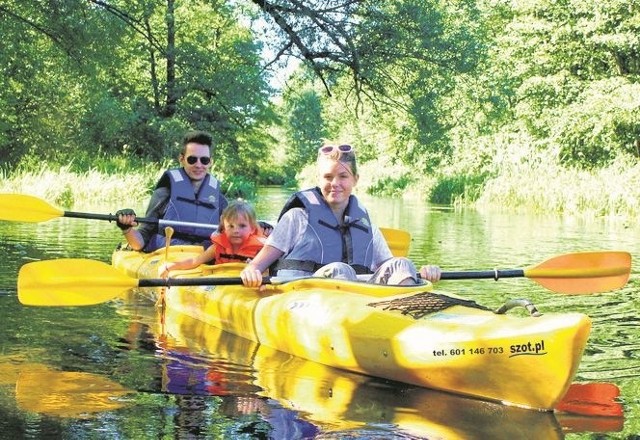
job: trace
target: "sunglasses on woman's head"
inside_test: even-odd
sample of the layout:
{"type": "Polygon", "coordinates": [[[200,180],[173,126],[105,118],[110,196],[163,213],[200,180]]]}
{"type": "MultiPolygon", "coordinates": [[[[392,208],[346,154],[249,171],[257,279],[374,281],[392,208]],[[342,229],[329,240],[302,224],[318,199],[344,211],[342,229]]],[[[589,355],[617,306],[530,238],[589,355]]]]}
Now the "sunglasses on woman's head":
{"type": "Polygon", "coordinates": [[[207,156],[199,157],[193,156],[190,156],[186,157],[187,164],[194,165],[199,159],[201,164],[206,166],[207,165],[211,162],[211,158],[207,156]]]}
{"type": "Polygon", "coordinates": [[[343,153],[348,153],[356,151],[351,145],[347,144],[337,146],[333,145],[325,145],[319,148],[318,153],[321,154],[330,155],[336,152],[343,153]]]}

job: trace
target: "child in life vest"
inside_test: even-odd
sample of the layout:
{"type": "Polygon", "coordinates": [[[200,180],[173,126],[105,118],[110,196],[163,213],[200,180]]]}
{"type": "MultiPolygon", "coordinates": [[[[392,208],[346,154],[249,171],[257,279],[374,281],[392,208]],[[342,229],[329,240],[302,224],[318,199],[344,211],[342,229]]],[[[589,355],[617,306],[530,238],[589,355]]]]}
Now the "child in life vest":
{"type": "Polygon", "coordinates": [[[238,200],[230,203],[221,214],[219,232],[211,235],[212,245],[196,257],[174,262],[169,262],[162,265],[159,270],[161,277],[167,277],[170,270],[178,270],[191,269],[203,264],[212,262],[216,264],[235,262],[249,262],[262,248],[266,239],[263,235],[257,221],[254,209],[246,201],[238,200]]]}

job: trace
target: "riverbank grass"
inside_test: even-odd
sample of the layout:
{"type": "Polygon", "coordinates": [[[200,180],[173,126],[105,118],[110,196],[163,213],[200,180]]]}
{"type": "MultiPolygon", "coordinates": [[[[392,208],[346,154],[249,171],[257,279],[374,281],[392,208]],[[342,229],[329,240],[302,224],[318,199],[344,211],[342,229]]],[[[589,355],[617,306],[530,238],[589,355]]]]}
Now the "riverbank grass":
{"type": "Polygon", "coordinates": [[[568,169],[549,163],[529,164],[514,164],[503,169],[497,176],[486,181],[480,195],[473,203],[479,209],[540,212],[552,212],[564,214],[581,214],[600,217],[605,216],[619,216],[637,218],[640,214],[640,165],[634,161],[619,159],[607,167],[594,170],[568,169]]]}
{"type": "MultiPolygon", "coordinates": [[[[583,214],[597,216],[617,216],[636,218],[640,215],[640,164],[621,159],[604,168],[591,171],[565,168],[549,163],[533,163],[527,162],[507,164],[494,173],[463,174],[458,171],[439,174],[417,175],[401,165],[384,165],[380,160],[360,164],[361,178],[358,185],[358,191],[380,196],[425,199],[432,203],[488,210],[542,212],[564,214],[583,214]]],[[[0,169],[0,191],[6,193],[21,193],[35,195],[64,209],[80,206],[111,204],[115,207],[139,206],[147,200],[155,183],[166,167],[146,166],[127,171],[91,169],[80,173],[69,166],[55,167],[40,164],[36,170],[19,169],[9,173],[0,169]]],[[[315,167],[309,165],[299,176],[300,187],[315,186],[315,167]]],[[[225,182],[229,180],[229,187],[234,187],[234,179],[220,178],[225,182]]],[[[231,193],[231,197],[244,196],[231,193]]],[[[250,200],[251,195],[243,195],[250,200]]]]}
{"type": "Polygon", "coordinates": [[[16,171],[9,175],[4,171],[0,172],[2,179],[0,191],[4,193],[17,193],[34,195],[41,198],[54,205],[64,209],[69,209],[75,206],[90,206],[94,204],[121,206],[137,203],[149,197],[149,190],[159,176],[157,172],[152,172],[148,169],[140,169],[134,172],[118,172],[108,173],[94,169],[84,172],[72,171],[69,166],[56,168],[43,165],[38,169],[30,171],[24,170],[16,171]]]}

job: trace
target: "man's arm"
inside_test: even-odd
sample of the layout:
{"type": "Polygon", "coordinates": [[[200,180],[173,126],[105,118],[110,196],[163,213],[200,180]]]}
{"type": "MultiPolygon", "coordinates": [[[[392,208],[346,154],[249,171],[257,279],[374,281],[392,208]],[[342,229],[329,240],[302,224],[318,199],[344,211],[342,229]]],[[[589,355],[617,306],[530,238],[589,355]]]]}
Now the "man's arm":
{"type": "MultiPolygon", "coordinates": [[[[170,193],[169,188],[163,187],[159,187],[153,192],[148,205],[146,213],[146,218],[153,218],[162,219],[165,214],[170,197],[170,193]]],[[[154,223],[145,223],[137,228],[142,242],[142,248],[148,242],[152,235],[158,232],[158,224],[154,223]]]]}
{"type": "MultiPolygon", "coordinates": [[[[155,223],[144,223],[137,228],[130,227],[129,229],[123,230],[123,234],[129,245],[134,250],[142,250],[152,235],[156,233],[159,225],[155,223]]],[[[159,219],[163,218],[170,195],[168,188],[158,188],[152,194],[146,213],[146,217],[159,219]]],[[[125,224],[136,225],[135,216],[133,210],[127,210],[130,214],[122,216],[120,221],[126,220],[125,224]]]]}

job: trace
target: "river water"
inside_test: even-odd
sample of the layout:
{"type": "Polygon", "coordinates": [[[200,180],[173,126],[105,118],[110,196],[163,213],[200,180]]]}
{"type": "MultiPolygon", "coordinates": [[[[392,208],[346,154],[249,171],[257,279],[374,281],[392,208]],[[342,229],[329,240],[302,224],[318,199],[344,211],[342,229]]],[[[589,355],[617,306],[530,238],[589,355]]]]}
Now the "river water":
{"type": "MultiPolygon", "coordinates": [[[[591,250],[628,250],[633,257],[630,282],[620,290],[603,294],[570,296],[548,291],[529,279],[442,281],[436,288],[467,296],[493,308],[512,298],[529,298],[543,312],[576,311],[588,314],[593,320],[592,334],[575,381],[611,383],[620,388],[624,417],[609,418],[579,417],[517,409],[338,371],[274,351],[179,316],[160,318],[153,305],[138,297],[87,307],[30,307],[19,304],[16,292],[17,272],[23,264],[41,259],[82,258],[108,261],[121,236],[115,226],[105,221],[61,218],[42,223],[0,222],[0,317],[0,438],[124,438],[276,438],[335,438],[460,439],[635,438],[640,432],[640,307],[638,272],[640,227],[634,222],[612,219],[490,213],[431,206],[421,202],[363,197],[377,225],[409,230],[412,234],[410,257],[419,264],[434,263],[446,270],[479,270],[519,268],[536,265],[555,255],[591,250]]],[[[256,208],[261,219],[274,221],[288,193],[278,188],[262,188],[256,208]]],[[[73,211],[110,213],[122,206],[73,207],[73,211]]]]}

